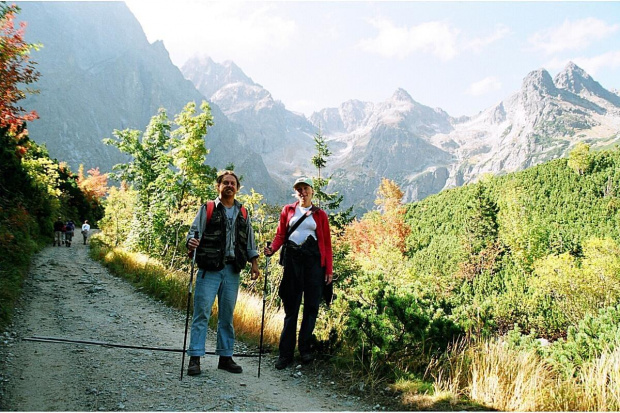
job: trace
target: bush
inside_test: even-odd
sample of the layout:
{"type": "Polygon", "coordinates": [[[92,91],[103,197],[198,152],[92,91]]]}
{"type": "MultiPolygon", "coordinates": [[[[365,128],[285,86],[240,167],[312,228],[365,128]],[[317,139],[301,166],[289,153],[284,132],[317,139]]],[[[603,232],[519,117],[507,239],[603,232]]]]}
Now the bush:
{"type": "Polygon", "coordinates": [[[524,334],[518,326],[508,333],[506,337],[510,346],[520,349],[534,349],[558,371],[569,377],[576,376],[584,365],[597,359],[605,352],[611,353],[620,347],[620,303],[616,306],[602,309],[596,314],[588,314],[575,326],[568,327],[566,338],[559,339],[548,345],[542,345],[543,340],[537,339],[538,334],[534,329],[528,334],[524,334]]]}
{"type": "Polygon", "coordinates": [[[345,340],[362,363],[369,365],[377,364],[381,366],[380,374],[391,376],[398,372],[422,373],[432,355],[445,350],[450,342],[463,331],[448,316],[451,309],[431,295],[416,291],[414,287],[396,287],[386,282],[382,276],[365,275],[357,278],[357,285],[352,288],[347,296],[349,312],[345,330],[345,340]]]}

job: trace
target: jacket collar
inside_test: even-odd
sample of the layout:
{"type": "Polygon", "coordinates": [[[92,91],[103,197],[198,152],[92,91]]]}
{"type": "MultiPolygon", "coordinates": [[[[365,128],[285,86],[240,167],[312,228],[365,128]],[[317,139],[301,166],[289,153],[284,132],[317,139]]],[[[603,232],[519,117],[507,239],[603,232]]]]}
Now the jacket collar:
{"type": "MultiPolygon", "coordinates": [[[[219,196],[215,198],[214,203],[216,208],[218,208],[221,203],[223,205],[219,196]]],[[[236,199],[234,201],[234,206],[239,210],[242,204],[236,199]]]]}
{"type": "MultiPolygon", "coordinates": [[[[320,208],[315,205],[312,203],[310,210],[314,213],[320,209],[320,208]]],[[[297,207],[300,203],[300,201],[299,200],[292,204],[293,210],[297,208],[297,207]]]]}

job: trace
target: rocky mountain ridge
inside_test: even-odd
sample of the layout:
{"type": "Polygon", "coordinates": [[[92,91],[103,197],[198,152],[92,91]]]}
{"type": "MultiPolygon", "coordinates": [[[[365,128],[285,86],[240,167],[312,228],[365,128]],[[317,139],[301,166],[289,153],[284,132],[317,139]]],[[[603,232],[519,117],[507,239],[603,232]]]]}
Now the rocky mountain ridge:
{"type": "MultiPolygon", "coordinates": [[[[620,139],[620,96],[605,89],[581,68],[571,62],[554,78],[544,69],[534,70],[525,76],[521,89],[504,100],[472,117],[454,118],[441,109],[428,107],[415,101],[405,90],[399,89],[386,101],[378,103],[350,100],[335,108],[327,108],[315,113],[308,119],[309,125],[299,115],[289,112],[257,83],[240,80],[250,78],[238,76],[234,83],[224,85],[210,96],[231,119],[260,133],[247,135],[254,140],[253,148],[270,164],[270,172],[284,178],[289,174],[313,173],[309,160],[314,153],[311,136],[319,131],[327,140],[332,154],[326,171],[333,177],[331,189],[344,194],[344,205],[355,205],[358,214],[373,207],[376,189],[384,176],[394,180],[402,187],[407,202],[419,200],[445,189],[473,182],[484,173],[501,174],[520,170],[567,154],[577,142],[586,141],[594,147],[610,145],[620,139]],[[293,128],[281,120],[296,118],[293,128]],[[269,126],[278,125],[278,132],[269,133],[269,126]]],[[[209,59],[207,68],[201,69],[199,64],[192,65],[192,73],[213,72],[218,64],[209,59]]],[[[197,84],[184,66],[183,73],[197,84]]]]}
{"type": "MultiPolygon", "coordinates": [[[[115,148],[102,143],[102,138],[111,137],[114,130],[133,129],[144,131],[150,120],[161,108],[165,108],[171,120],[191,100],[199,106],[205,98],[171,61],[163,42],[149,43],[139,23],[123,2],[18,2],[21,12],[17,19],[27,22],[26,41],[43,44],[41,50],[32,55],[41,76],[36,85],[41,93],[27,97],[25,106],[37,111],[41,118],[28,125],[31,138],[47,147],[52,157],[66,162],[75,173],[81,164],[87,169],[99,167],[102,172],[109,172],[115,164],[127,162],[128,158],[115,148]]],[[[233,162],[243,176],[246,189],[256,188],[267,197],[282,203],[284,190],[283,183],[273,179],[262,162],[262,158],[243,143],[247,141],[243,127],[230,121],[215,104],[210,104],[215,123],[204,139],[210,151],[207,162],[220,169],[233,162]]]]}
{"type": "Polygon", "coordinates": [[[34,56],[42,75],[38,85],[41,93],[28,98],[27,106],[38,111],[42,118],[28,125],[33,139],[46,144],[52,156],[67,161],[74,171],[82,163],[88,168],[99,166],[103,172],[110,171],[113,164],[127,161],[116,149],[102,144],[101,139],[112,135],[114,129],[143,129],[160,107],[165,107],[172,118],[188,101],[210,101],[215,124],[204,139],[211,152],[206,162],[220,168],[232,162],[244,179],[245,189],[255,188],[269,203],[282,203],[291,199],[290,183],[297,175],[316,175],[310,160],[315,153],[313,137],[318,131],[325,137],[332,153],[326,171],[333,178],[329,190],[344,194],[344,206],[354,205],[358,215],[374,207],[376,189],[383,177],[396,181],[405,193],[405,202],[417,201],[444,189],[474,181],[483,173],[501,174],[518,170],[565,155],[578,142],[585,141],[598,148],[618,142],[620,126],[620,97],[617,92],[607,90],[579,67],[570,62],[554,79],[545,69],[534,70],[525,76],[521,89],[497,104],[471,117],[454,118],[441,109],[428,107],[416,101],[403,89],[397,89],[390,98],[378,103],[350,100],[335,108],[326,108],[307,117],[291,112],[233,62],[217,63],[205,56],[192,58],[180,69],[173,65],[162,41],[149,44],[137,21],[123,3],[102,3],[24,2],[20,18],[28,22],[27,41],[44,43],[42,51],[34,56]]]}

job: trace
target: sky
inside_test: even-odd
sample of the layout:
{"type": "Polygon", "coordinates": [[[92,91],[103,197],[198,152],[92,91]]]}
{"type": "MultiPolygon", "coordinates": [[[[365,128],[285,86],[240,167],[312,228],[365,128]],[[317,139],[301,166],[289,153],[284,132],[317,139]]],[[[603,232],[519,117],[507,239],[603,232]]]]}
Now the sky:
{"type": "Polygon", "coordinates": [[[141,24],[149,41],[162,40],[174,64],[180,67],[193,55],[206,55],[218,63],[233,61],[254,81],[266,89],[289,110],[310,116],[314,112],[326,108],[334,108],[351,99],[377,103],[388,100],[399,87],[406,90],[414,100],[424,105],[445,110],[450,116],[474,115],[519,91],[523,80],[530,71],[545,68],[553,77],[572,61],[587,72],[607,90],[620,89],[620,2],[538,1],[504,2],[378,1],[281,1],[129,0],[126,4],[141,24]]]}

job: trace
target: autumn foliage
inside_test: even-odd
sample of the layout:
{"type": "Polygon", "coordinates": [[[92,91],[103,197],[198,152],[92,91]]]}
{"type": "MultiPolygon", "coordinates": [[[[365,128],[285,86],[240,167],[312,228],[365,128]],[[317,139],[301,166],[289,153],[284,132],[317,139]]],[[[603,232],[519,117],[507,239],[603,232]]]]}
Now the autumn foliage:
{"type": "Polygon", "coordinates": [[[99,167],[87,170],[88,176],[85,177],[83,173],[83,165],[80,165],[80,167],[77,180],[78,186],[90,201],[104,199],[108,191],[108,174],[101,174],[99,167]]]}
{"type": "Polygon", "coordinates": [[[30,60],[30,50],[38,46],[25,43],[24,38],[26,23],[22,22],[16,29],[14,20],[19,8],[14,5],[8,6],[0,5],[0,128],[8,129],[10,133],[15,134],[23,123],[39,118],[35,110],[28,112],[17,103],[26,97],[26,92],[33,93],[35,92],[27,88],[24,90],[19,87],[34,83],[40,75],[35,69],[35,63],[30,60]]]}
{"type": "Polygon", "coordinates": [[[360,221],[354,222],[346,228],[344,238],[349,245],[354,256],[369,258],[376,251],[382,246],[387,246],[403,254],[406,249],[406,240],[411,228],[404,223],[405,206],[401,204],[403,193],[394,181],[384,178],[378,190],[378,196],[375,202],[380,210],[366,214],[360,221]]]}

